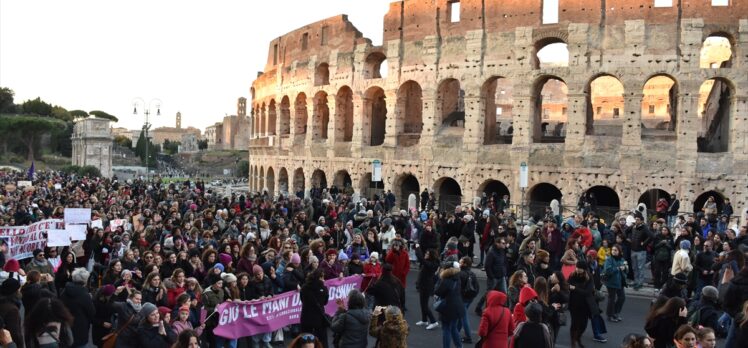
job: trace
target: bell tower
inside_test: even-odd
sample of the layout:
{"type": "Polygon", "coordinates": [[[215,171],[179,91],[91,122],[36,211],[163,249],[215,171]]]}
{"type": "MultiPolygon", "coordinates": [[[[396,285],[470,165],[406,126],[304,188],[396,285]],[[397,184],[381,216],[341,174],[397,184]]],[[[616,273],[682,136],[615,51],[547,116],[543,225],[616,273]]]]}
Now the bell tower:
{"type": "Polygon", "coordinates": [[[182,119],[181,112],[177,112],[176,117],[176,127],[177,129],[181,129],[181,121],[182,119]]]}

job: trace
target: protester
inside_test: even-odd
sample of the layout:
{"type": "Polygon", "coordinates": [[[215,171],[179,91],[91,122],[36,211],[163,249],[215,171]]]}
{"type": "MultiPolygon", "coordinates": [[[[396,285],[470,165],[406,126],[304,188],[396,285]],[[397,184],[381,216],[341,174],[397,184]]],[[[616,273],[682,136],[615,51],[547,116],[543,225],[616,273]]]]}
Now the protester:
{"type": "Polygon", "coordinates": [[[442,266],[443,269],[439,276],[440,279],[436,287],[434,294],[439,297],[442,302],[442,306],[435,308],[439,312],[442,329],[442,340],[444,348],[449,348],[452,342],[458,348],[462,346],[458,328],[458,322],[462,319],[465,314],[465,308],[461,293],[460,278],[460,267],[458,262],[452,262],[446,261],[442,266]]]}
{"type": "Polygon", "coordinates": [[[89,340],[89,332],[95,317],[95,308],[92,299],[85,286],[87,284],[90,273],[83,268],[76,268],[73,272],[71,277],[72,281],[67,283],[63,291],[60,295],[60,299],[69,310],[75,320],[71,325],[73,336],[73,346],[77,347],[86,345],[89,340]]]}
{"type": "Polygon", "coordinates": [[[200,341],[199,336],[200,336],[197,332],[190,330],[185,330],[178,334],[176,343],[171,348],[200,348],[200,341]]]}
{"type": "Polygon", "coordinates": [[[461,258],[459,262],[460,268],[459,278],[460,282],[461,295],[465,310],[463,316],[457,324],[457,328],[458,334],[464,327],[465,334],[461,339],[463,343],[472,343],[471,332],[467,314],[470,306],[475,298],[479,293],[480,289],[477,277],[471,270],[473,260],[471,256],[466,256],[461,258]]]}
{"type": "Polygon", "coordinates": [[[372,316],[371,312],[367,308],[364,296],[358,289],[352,289],[348,295],[348,302],[347,309],[342,300],[337,300],[338,308],[332,320],[331,329],[335,334],[340,336],[339,347],[366,348],[368,344],[368,330],[372,316]]]}
{"type": "Polygon", "coordinates": [[[710,328],[705,327],[697,330],[696,334],[698,343],[697,346],[700,348],[716,348],[716,338],[714,330],[710,328]]]}
{"type": "Polygon", "coordinates": [[[74,318],[65,304],[56,299],[47,298],[38,302],[30,312],[24,324],[25,329],[26,345],[29,347],[48,347],[52,348],[61,347],[74,346],[74,338],[71,337],[70,328],[73,323],[74,318]]]}
{"type": "MultiPolygon", "coordinates": [[[[695,329],[688,325],[681,325],[675,332],[673,336],[673,340],[675,344],[676,348],[695,348],[697,343],[697,339],[696,335],[697,333],[695,329]]],[[[657,344],[657,340],[655,340],[655,344],[657,344]]]]}
{"type": "Polygon", "coordinates": [[[628,264],[623,258],[623,252],[621,246],[617,244],[611,248],[611,254],[606,260],[603,269],[603,274],[605,279],[605,284],[608,294],[608,300],[606,312],[609,321],[614,322],[618,322],[622,321],[620,314],[625,302],[626,275],[628,271],[628,264]]]}
{"type": "Polygon", "coordinates": [[[431,330],[439,326],[434,315],[431,310],[430,300],[434,294],[435,286],[435,275],[439,267],[438,255],[435,249],[427,249],[425,252],[417,251],[416,255],[420,263],[420,270],[416,284],[416,288],[419,294],[419,300],[421,316],[421,320],[416,322],[416,326],[426,326],[426,330],[431,330]]]}
{"type": "Polygon", "coordinates": [[[325,316],[324,307],[327,304],[329,296],[327,287],[324,284],[324,274],[322,270],[318,269],[310,273],[300,291],[302,306],[300,324],[302,332],[309,332],[315,335],[324,348],[328,347],[327,329],[330,324],[325,316]]]}
{"type": "Polygon", "coordinates": [[[7,329],[10,333],[13,342],[15,342],[18,347],[24,347],[24,340],[22,319],[21,310],[22,307],[20,290],[21,286],[20,282],[15,278],[12,277],[5,280],[0,286],[0,318],[4,319],[4,329],[7,329]]]}
{"type": "Polygon", "coordinates": [[[372,314],[369,329],[369,335],[377,339],[374,348],[408,348],[407,339],[409,331],[407,322],[403,318],[401,310],[396,306],[385,306],[387,307],[377,306],[372,314]]]}
{"type": "Polygon", "coordinates": [[[684,299],[677,297],[672,297],[665,304],[658,308],[653,308],[650,312],[646,319],[644,329],[654,340],[654,348],[664,348],[669,347],[676,332],[681,325],[686,324],[688,311],[684,299]]]}
{"type": "Polygon", "coordinates": [[[491,290],[487,293],[486,308],[482,314],[479,326],[478,335],[486,342],[492,342],[496,348],[508,348],[508,337],[514,333],[514,324],[511,318],[511,313],[508,308],[503,307],[507,299],[506,294],[495,290],[491,290]]]}
{"type": "MultiPolygon", "coordinates": [[[[547,326],[541,322],[542,314],[542,309],[540,305],[536,303],[530,303],[524,310],[527,320],[518,325],[515,329],[512,339],[512,347],[553,348],[552,336],[547,326]]],[[[572,342],[572,347],[575,347],[573,340],[572,342]]]]}

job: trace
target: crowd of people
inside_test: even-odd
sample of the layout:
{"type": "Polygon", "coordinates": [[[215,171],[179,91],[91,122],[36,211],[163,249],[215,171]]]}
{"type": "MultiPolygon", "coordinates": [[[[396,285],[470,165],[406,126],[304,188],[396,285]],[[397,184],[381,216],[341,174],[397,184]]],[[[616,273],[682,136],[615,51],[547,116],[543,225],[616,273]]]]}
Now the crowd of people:
{"type": "Polygon", "coordinates": [[[25,174],[0,171],[0,226],[20,226],[47,219],[64,219],[64,208],[90,208],[94,222],[87,228],[86,239],[65,247],[44,247],[21,261],[10,254],[5,238],[0,256],[0,346],[5,347],[220,347],[240,345],[266,347],[290,341],[290,347],[367,347],[372,339],[377,347],[407,347],[409,333],[440,329],[444,348],[481,340],[485,347],[553,347],[560,332],[568,332],[572,347],[583,347],[581,339],[590,322],[593,340],[606,343],[606,326],[621,322],[627,287],[642,289],[646,264],[650,265],[658,295],[651,306],[642,334],[627,337],[625,347],[713,347],[716,337],[725,337],[726,348],[748,346],[748,268],[744,262],[748,244],[748,227],[727,228],[713,211],[670,219],[633,212],[606,223],[590,208],[566,218],[549,208],[522,226],[508,210],[508,197],[486,196],[479,206],[458,207],[452,212],[434,210],[433,194],[421,194],[421,210],[396,210],[392,194],[354,201],[351,192],[314,187],[306,199],[301,195],[273,197],[265,193],[225,197],[199,180],[165,184],[157,178],[146,181],[75,177],[56,172],[37,172],[31,187],[15,187],[25,174]],[[299,291],[302,304],[299,324],[237,340],[215,335],[218,319],[215,309],[224,302],[262,300],[287,291],[299,291]],[[324,281],[357,274],[363,276],[362,288],[352,290],[332,317],[325,314],[329,293],[324,281]],[[420,320],[411,327],[402,314],[418,305],[420,320]],[[407,287],[411,267],[419,269],[414,290],[407,287]],[[418,291],[419,304],[406,303],[406,291],[418,291]],[[468,317],[474,313],[481,317],[475,337],[468,317]],[[477,269],[485,270],[486,282],[478,282],[477,269]]]}

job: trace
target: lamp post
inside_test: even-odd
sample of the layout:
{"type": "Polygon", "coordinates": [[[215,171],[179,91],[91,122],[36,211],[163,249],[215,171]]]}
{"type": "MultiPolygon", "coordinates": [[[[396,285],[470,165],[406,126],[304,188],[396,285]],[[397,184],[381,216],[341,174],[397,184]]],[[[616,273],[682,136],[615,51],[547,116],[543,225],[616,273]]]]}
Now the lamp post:
{"type": "Polygon", "coordinates": [[[155,105],[156,112],[155,116],[160,116],[160,110],[161,100],[157,98],[151,99],[147,104],[142,98],[138,97],[133,100],[133,114],[138,116],[138,104],[140,103],[142,106],[142,112],[144,116],[144,127],[143,125],[145,140],[145,156],[146,178],[147,181],[149,177],[149,152],[148,147],[149,141],[148,132],[151,126],[149,122],[149,118],[152,109],[155,105]]]}
{"type": "Polygon", "coordinates": [[[522,162],[520,165],[520,187],[522,195],[522,201],[521,210],[520,214],[521,224],[524,225],[524,219],[525,197],[525,192],[528,185],[528,167],[526,162],[522,162]]]}

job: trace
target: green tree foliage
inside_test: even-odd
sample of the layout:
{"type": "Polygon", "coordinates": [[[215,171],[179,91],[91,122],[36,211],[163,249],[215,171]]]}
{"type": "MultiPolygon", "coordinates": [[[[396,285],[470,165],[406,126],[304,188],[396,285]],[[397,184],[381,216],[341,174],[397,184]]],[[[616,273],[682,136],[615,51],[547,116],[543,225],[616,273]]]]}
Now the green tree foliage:
{"type": "Polygon", "coordinates": [[[84,118],[89,116],[90,115],[86,112],[82,110],[73,110],[69,112],[72,117],[75,118],[84,118]]]}
{"type": "Polygon", "coordinates": [[[55,128],[51,133],[50,142],[49,146],[51,152],[59,154],[66,157],[72,157],[72,137],[74,128],[74,124],[70,121],[64,122],[64,127],[55,128]]]}
{"type": "Polygon", "coordinates": [[[114,142],[120,146],[128,148],[132,148],[132,140],[129,138],[123,135],[118,135],[114,138],[114,142]]]}
{"type": "Polygon", "coordinates": [[[156,157],[160,147],[155,146],[150,140],[151,139],[146,140],[145,132],[145,128],[142,128],[140,134],[136,143],[135,154],[141,158],[141,162],[144,166],[146,162],[146,142],[147,140],[148,146],[147,145],[148,150],[148,168],[155,168],[157,165],[156,157]]]}
{"type": "Polygon", "coordinates": [[[163,151],[165,154],[172,155],[178,153],[181,142],[174,141],[174,142],[171,141],[167,139],[165,141],[163,145],[163,151]]]}
{"type": "Polygon", "coordinates": [[[65,122],[49,117],[27,116],[14,116],[10,117],[0,117],[0,131],[4,134],[11,132],[17,135],[17,140],[26,146],[28,160],[33,162],[38,140],[45,134],[51,133],[55,130],[65,128],[65,122]]]}
{"type": "Polygon", "coordinates": [[[53,107],[51,104],[44,102],[39,96],[35,99],[31,100],[26,100],[21,106],[22,114],[36,115],[45,116],[51,116],[53,107]]]}
{"type": "Polygon", "coordinates": [[[57,119],[63,120],[64,121],[69,122],[73,120],[73,116],[64,108],[59,106],[53,106],[51,113],[51,116],[57,119]]]}
{"type": "Polygon", "coordinates": [[[101,172],[97,167],[93,166],[84,166],[82,167],[74,165],[67,165],[63,167],[62,166],[61,171],[68,174],[74,174],[78,176],[97,177],[101,177],[101,172]]]}
{"type": "Polygon", "coordinates": [[[5,87],[0,87],[0,113],[16,113],[16,107],[14,103],[14,97],[15,93],[12,89],[5,87]]]}
{"type": "Polygon", "coordinates": [[[88,113],[91,115],[93,115],[98,118],[108,119],[114,122],[118,122],[118,118],[105,112],[97,110],[95,110],[88,113]]]}
{"type": "Polygon", "coordinates": [[[198,150],[206,150],[208,147],[208,141],[207,139],[203,139],[198,141],[198,150]]]}
{"type": "Polygon", "coordinates": [[[249,162],[246,160],[242,160],[237,163],[237,176],[240,177],[248,177],[249,175],[249,162]]]}

